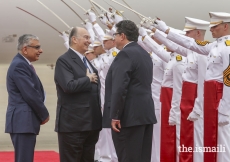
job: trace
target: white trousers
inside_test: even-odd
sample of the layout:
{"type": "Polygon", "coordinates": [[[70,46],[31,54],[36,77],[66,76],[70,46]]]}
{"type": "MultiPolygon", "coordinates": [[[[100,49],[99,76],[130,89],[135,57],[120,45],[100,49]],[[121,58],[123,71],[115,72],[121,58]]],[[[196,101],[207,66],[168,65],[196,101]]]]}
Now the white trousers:
{"type": "Polygon", "coordinates": [[[118,160],[114,146],[111,133],[111,129],[109,128],[103,128],[100,133],[98,143],[97,141],[95,152],[95,160],[98,160],[102,162],[118,162],[118,160]]]}
{"type": "Polygon", "coordinates": [[[194,150],[193,155],[193,162],[203,162],[204,160],[204,155],[203,151],[200,151],[200,148],[203,148],[204,144],[203,140],[204,136],[204,122],[203,117],[201,117],[196,121],[194,121],[194,147],[193,152],[194,150]]]}
{"type": "Polygon", "coordinates": [[[157,117],[157,122],[155,125],[154,123],[153,132],[152,147],[151,162],[160,162],[160,141],[161,125],[161,111],[160,109],[156,109],[155,111],[156,119],[157,117]]]}
{"type": "Polygon", "coordinates": [[[219,152],[217,152],[217,162],[226,162],[230,161],[230,124],[223,126],[218,126],[218,136],[217,147],[219,147],[219,152]]]}

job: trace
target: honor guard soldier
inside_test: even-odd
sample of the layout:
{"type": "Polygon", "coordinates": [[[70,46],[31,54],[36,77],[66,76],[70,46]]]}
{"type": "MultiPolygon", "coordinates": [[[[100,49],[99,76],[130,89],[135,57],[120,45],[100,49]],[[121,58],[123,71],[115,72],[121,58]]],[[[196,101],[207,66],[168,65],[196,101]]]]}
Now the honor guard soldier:
{"type": "Polygon", "coordinates": [[[186,58],[172,51],[166,52],[163,47],[159,45],[154,41],[147,35],[143,35],[139,30],[139,34],[143,36],[143,41],[148,47],[152,49],[155,54],[156,54],[163,60],[167,63],[161,87],[160,102],[161,100],[161,128],[160,157],[160,161],[167,161],[176,162],[178,151],[177,149],[179,145],[180,131],[180,103],[181,95],[182,79],[182,75],[185,66],[186,58]]]}
{"type": "Polygon", "coordinates": [[[214,39],[215,38],[217,39],[212,43],[205,41],[201,41],[192,39],[187,37],[183,37],[175,33],[171,32],[167,25],[163,21],[157,20],[156,22],[159,29],[168,34],[168,38],[179,44],[196,52],[204,55],[208,55],[207,62],[207,68],[204,85],[204,148],[209,149],[204,152],[204,162],[210,162],[229,161],[230,153],[230,149],[227,140],[230,136],[229,116],[230,114],[230,102],[229,98],[230,92],[229,86],[227,82],[228,78],[225,72],[227,71],[229,65],[230,41],[230,14],[221,12],[210,12],[209,14],[211,19],[210,24],[210,30],[214,39]],[[224,146],[226,150],[225,152],[218,152],[218,146],[224,146]]]}

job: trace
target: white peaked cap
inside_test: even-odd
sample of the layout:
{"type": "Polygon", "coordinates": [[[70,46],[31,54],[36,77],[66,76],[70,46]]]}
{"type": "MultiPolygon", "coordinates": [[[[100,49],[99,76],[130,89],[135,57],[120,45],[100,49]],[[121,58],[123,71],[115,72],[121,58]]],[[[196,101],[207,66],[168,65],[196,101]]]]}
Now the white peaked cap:
{"type": "Polygon", "coordinates": [[[84,53],[87,54],[93,52],[94,52],[93,47],[93,45],[91,44],[88,46],[88,50],[84,53]]]}
{"type": "Polygon", "coordinates": [[[102,45],[98,38],[96,36],[92,46],[94,47],[101,46],[102,45]]]}
{"type": "Polygon", "coordinates": [[[106,29],[106,32],[102,40],[104,41],[105,40],[109,40],[114,39],[113,35],[110,30],[106,29]]]}
{"type": "Polygon", "coordinates": [[[189,31],[197,29],[202,30],[207,30],[210,24],[210,22],[198,19],[187,17],[185,17],[185,26],[183,31],[189,31]]]}
{"type": "Polygon", "coordinates": [[[211,27],[221,24],[221,23],[230,22],[230,15],[229,13],[219,12],[211,12],[209,13],[210,17],[210,26],[208,27],[211,27]]]}

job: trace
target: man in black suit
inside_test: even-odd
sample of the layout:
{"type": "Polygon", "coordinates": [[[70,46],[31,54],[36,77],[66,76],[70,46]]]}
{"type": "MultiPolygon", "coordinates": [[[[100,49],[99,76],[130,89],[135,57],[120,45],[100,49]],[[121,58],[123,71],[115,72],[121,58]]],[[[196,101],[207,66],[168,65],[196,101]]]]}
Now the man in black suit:
{"type": "Polygon", "coordinates": [[[90,43],[90,37],[88,32],[84,28],[76,27],[70,32],[69,39],[69,43],[70,47],[68,51],[58,58],[55,69],[55,74],[54,78],[56,85],[58,99],[57,104],[57,109],[55,131],[58,132],[58,136],[60,159],[61,162],[93,162],[94,160],[95,145],[98,140],[99,135],[102,125],[102,117],[100,103],[100,82],[98,78],[98,72],[91,64],[84,55],[87,50],[90,43]]]}
{"type": "Polygon", "coordinates": [[[149,54],[141,47],[136,43],[138,39],[138,29],[132,21],[128,20],[120,21],[116,26],[118,31],[114,33],[116,46],[120,51],[114,60],[107,74],[105,85],[105,100],[103,116],[103,127],[108,127],[112,126],[112,136],[116,151],[118,156],[119,162],[150,162],[151,158],[152,136],[153,126],[156,122],[154,107],[151,92],[151,87],[153,71],[152,72],[153,66],[152,61],[149,54]]]}
{"type": "Polygon", "coordinates": [[[39,133],[40,129],[40,125],[44,124],[49,121],[49,114],[47,109],[45,105],[44,106],[45,95],[42,84],[36,73],[34,68],[31,62],[37,61],[39,57],[42,52],[41,46],[38,37],[30,34],[26,34],[19,37],[18,42],[18,53],[13,59],[9,67],[7,74],[7,78],[8,104],[6,115],[6,121],[5,132],[10,134],[12,142],[14,147],[15,153],[15,162],[32,162],[34,159],[34,150],[36,141],[36,137],[39,133]]]}

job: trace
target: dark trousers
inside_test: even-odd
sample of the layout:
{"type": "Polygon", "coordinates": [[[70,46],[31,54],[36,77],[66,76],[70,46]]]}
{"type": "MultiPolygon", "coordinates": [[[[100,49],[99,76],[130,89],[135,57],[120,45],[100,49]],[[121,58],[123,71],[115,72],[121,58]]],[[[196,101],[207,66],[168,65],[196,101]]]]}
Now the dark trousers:
{"type": "Polygon", "coordinates": [[[150,162],[151,160],[152,139],[153,129],[153,124],[148,124],[150,125],[145,125],[137,126],[122,128],[121,127],[120,132],[116,132],[112,130],[112,136],[115,148],[118,158],[119,162],[150,162]]]}
{"type": "Polygon", "coordinates": [[[97,143],[99,136],[99,130],[97,130],[95,131],[73,132],[67,133],[66,132],[64,133],[58,132],[59,151],[60,157],[60,162],[94,162],[95,144],[97,143]]]}
{"type": "Polygon", "coordinates": [[[10,134],[12,142],[14,147],[15,153],[15,162],[33,162],[34,160],[34,150],[36,142],[36,134],[28,133],[12,133],[10,134]]]}

